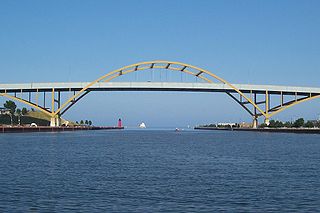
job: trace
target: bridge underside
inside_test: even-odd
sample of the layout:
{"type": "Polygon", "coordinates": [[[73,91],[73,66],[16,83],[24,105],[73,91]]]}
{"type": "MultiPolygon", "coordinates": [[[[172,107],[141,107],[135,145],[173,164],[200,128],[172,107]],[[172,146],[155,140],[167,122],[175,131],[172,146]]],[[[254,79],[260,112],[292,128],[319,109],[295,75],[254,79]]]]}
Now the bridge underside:
{"type": "MultiPolygon", "coordinates": [[[[234,89],[220,83],[191,83],[169,82],[107,82],[103,83],[98,83],[87,90],[93,91],[175,91],[218,92],[224,92],[237,93],[234,89]]],[[[41,83],[19,84],[0,84],[0,93],[25,93],[32,92],[30,93],[43,92],[52,92],[53,87],[56,92],[66,92],[75,91],[77,92],[83,89],[87,85],[91,82],[78,82],[76,83],[41,83]]],[[[271,95],[290,95],[307,96],[311,94],[320,94],[320,88],[304,87],[283,86],[267,85],[234,84],[241,92],[246,93],[265,94],[266,90],[271,95]]]]}

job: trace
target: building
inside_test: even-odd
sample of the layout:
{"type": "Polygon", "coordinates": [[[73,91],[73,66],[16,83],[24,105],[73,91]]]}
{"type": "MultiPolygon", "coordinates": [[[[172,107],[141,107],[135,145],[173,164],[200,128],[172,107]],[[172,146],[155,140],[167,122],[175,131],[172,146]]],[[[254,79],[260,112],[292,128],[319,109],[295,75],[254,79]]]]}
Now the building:
{"type": "Polygon", "coordinates": [[[243,123],[240,123],[239,127],[242,128],[253,128],[253,124],[251,123],[241,122],[243,123]]]}
{"type": "Polygon", "coordinates": [[[10,110],[9,109],[0,107],[0,115],[9,115],[10,114],[10,110]]]}
{"type": "Polygon", "coordinates": [[[218,123],[217,126],[220,127],[237,127],[237,124],[235,123],[218,123]]]}

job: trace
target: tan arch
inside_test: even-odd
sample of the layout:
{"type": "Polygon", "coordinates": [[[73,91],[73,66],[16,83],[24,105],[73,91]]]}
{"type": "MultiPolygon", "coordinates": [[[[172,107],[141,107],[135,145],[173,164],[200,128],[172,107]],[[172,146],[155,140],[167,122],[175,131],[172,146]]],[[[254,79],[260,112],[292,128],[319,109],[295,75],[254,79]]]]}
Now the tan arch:
{"type": "Polygon", "coordinates": [[[114,79],[120,76],[130,73],[145,70],[158,69],[162,69],[183,72],[192,75],[201,79],[209,83],[213,83],[214,79],[228,86],[250,103],[254,107],[264,116],[267,118],[269,117],[267,113],[262,110],[258,105],[254,103],[254,101],[249,98],[237,88],[227,81],[220,77],[204,69],[188,64],[179,62],[169,61],[164,61],[160,60],[158,61],[154,61],[142,62],[126,66],[108,73],[105,75],[88,84],[87,86],[83,88],[77,93],[63,104],[62,104],[60,108],[53,112],[53,116],[57,116],[66,107],[80,96],[82,95],[89,89],[97,83],[102,82],[109,82],[114,79]]]}
{"type": "Polygon", "coordinates": [[[6,98],[17,101],[24,104],[31,106],[33,108],[37,109],[46,114],[50,116],[51,118],[53,115],[53,113],[48,111],[41,107],[40,107],[37,105],[30,102],[14,96],[12,96],[8,94],[4,93],[0,93],[0,96],[6,97],[6,98]]]}

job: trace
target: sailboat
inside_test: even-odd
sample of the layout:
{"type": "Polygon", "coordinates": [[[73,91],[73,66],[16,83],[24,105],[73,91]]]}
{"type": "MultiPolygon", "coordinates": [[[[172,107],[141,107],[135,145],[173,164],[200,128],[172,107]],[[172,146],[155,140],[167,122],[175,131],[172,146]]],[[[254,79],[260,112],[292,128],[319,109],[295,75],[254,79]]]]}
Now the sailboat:
{"type": "Polygon", "coordinates": [[[139,126],[139,128],[146,128],[146,126],[144,122],[142,122],[139,126]]]}

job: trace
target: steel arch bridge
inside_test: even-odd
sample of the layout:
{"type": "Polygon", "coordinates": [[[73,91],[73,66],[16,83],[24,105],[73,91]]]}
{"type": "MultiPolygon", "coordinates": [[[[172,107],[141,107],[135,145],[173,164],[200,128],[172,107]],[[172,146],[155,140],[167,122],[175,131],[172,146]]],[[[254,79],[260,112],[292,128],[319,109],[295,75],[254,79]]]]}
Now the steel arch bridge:
{"type": "Polygon", "coordinates": [[[320,97],[320,88],[293,87],[279,86],[253,85],[245,85],[233,84],[209,71],[189,64],[171,61],[163,61],[154,61],[142,62],[123,67],[108,73],[91,82],[83,83],[51,83],[43,84],[39,83],[27,84],[14,84],[0,85],[0,96],[20,102],[45,113],[51,117],[51,126],[60,126],[60,117],[90,92],[106,90],[135,91],[139,90],[150,91],[184,91],[217,92],[224,92],[229,96],[253,117],[253,127],[256,129],[259,117],[264,117],[265,122],[268,126],[271,117],[289,108],[301,103],[315,99],[320,97]],[[115,79],[133,72],[146,71],[156,69],[161,71],[165,70],[182,73],[193,76],[201,80],[206,83],[200,84],[187,83],[183,84],[175,83],[165,83],[160,85],[155,82],[149,82],[134,86],[130,82],[130,86],[121,85],[119,82],[115,87],[115,83],[110,83],[115,79]],[[273,106],[271,104],[271,95],[280,97],[278,103],[273,106]],[[72,94],[64,101],[61,100],[61,92],[67,92],[72,94]],[[47,97],[46,93],[50,93],[50,107],[46,107],[46,101],[47,97]],[[39,95],[43,92],[43,105],[39,104],[39,95]]]}

